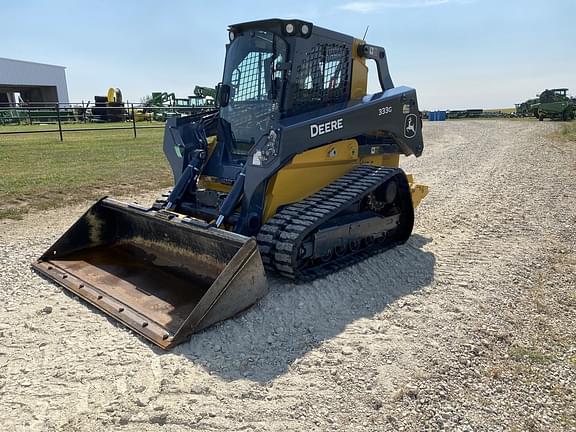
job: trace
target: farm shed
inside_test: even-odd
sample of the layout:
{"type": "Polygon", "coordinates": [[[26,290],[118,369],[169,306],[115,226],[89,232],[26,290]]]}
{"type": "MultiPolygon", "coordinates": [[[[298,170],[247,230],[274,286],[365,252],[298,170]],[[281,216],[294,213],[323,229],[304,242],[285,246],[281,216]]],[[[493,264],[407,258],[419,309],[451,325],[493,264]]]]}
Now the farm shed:
{"type": "Polygon", "coordinates": [[[68,103],[68,92],[65,73],[65,67],[61,66],[18,60],[4,58],[0,58],[0,106],[12,105],[19,102],[32,103],[49,103],[53,102],[68,103]]]}

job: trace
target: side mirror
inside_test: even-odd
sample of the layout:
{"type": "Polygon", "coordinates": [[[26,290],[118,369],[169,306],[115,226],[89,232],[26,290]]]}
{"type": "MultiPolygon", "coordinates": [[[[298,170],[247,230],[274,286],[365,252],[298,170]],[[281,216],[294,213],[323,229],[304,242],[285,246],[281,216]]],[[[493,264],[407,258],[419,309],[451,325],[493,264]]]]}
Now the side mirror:
{"type": "Polygon", "coordinates": [[[216,88],[216,101],[218,106],[221,107],[225,107],[229,104],[231,87],[227,84],[219,83],[217,87],[216,88]]]}

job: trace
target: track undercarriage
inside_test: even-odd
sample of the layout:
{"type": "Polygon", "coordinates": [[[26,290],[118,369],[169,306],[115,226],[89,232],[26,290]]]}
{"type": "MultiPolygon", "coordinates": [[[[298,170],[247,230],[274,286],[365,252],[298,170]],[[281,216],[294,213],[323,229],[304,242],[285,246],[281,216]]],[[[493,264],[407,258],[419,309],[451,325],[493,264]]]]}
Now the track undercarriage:
{"type": "Polygon", "coordinates": [[[306,281],[321,277],[366,258],[366,257],[404,242],[409,238],[413,223],[413,210],[408,183],[402,170],[369,166],[360,166],[343,177],[299,203],[286,206],[262,227],[257,237],[262,259],[266,269],[295,280],[306,281]]]}

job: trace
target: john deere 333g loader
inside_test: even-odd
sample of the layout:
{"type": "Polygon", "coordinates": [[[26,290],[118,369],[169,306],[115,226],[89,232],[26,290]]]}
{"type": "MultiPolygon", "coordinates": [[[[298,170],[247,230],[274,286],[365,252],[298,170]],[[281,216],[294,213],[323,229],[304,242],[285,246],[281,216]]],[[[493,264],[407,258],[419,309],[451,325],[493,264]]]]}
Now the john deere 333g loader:
{"type": "Polygon", "coordinates": [[[415,184],[399,167],[399,155],[420,155],[423,149],[421,117],[414,88],[393,86],[384,49],[354,38],[298,20],[269,20],[230,25],[223,76],[217,95],[218,109],[210,114],[168,119],[165,130],[164,151],[172,168],[175,183],[171,193],[148,208],[104,198],[94,204],[32,267],[165,349],[182,341],[190,334],[244,310],[268,292],[265,269],[297,281],[318,278],[407,240],[411,233],[415,207],[427,193],[427,187],[415,184]],[[381,88],[377,94],[367,95],[368,61],[375,63],[381,88]]]}

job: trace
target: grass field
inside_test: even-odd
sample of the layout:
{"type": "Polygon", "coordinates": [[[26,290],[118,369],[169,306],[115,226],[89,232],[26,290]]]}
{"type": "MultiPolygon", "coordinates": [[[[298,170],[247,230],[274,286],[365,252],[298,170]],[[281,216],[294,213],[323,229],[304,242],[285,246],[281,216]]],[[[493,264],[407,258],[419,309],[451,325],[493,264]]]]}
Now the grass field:
{"type": "MultiPolygon", "coordinates": [[[[0,218],[18,219],[31,210],[39,210],[65,206],[86,200],[93,200],[105,195],[136,194],[160,189],[171,185],[171,173],[162,151],[163,129],[139,129],[137,138],[133,139],[132,130],[69,132],[64,133],[64,142],[60,142],[58,133],[15,135],[0,135],[0,218]]],[[[0,131],[55,128],[54,124],[28,126],[1,126],[0,131]]],[[[67,128],[83,127],[81,125],[66,125],[67,128]]],[[[93,123],[84,127],[94,127],[93,123]]]]}
{"type": "MultiPolygon", "coordinates": [[[[117,127],[124,127],[128,128],[125,133],[127,137],[132,137],[132,123],[128,121],[129,122],[117,123],[101,123],[97,122],[91,123],[72,123],[62,122],[62,128],[65,132],[67,130],[78,129],[94,128],[101,129],[108,129],[112,130],[117,127]]],[[[47,134],[50,136],[54,135],[54,136],[58,137],[58,124],[53,122],[51,123],[44,123],[29,125],[18,125],[16,124],[0,125],[0,132],[18,131],[51,130],[55,132],[47,134]]],[[[164,123],[160,122],[137,122],[136,125],[139,131],[148,127],[153,126],[157,128],[161,126],[163,129],[164,123]]],[[[4,135],[0,135],[0,140],[1,140],[4,135]]],[[[66,134],[64,138],[66,140],[66,134]]]]}
{"type": "Polygon", "coordinates": [[[572,122],[573,123],[563,124],[561,128],[559,134],[561,138],[571,141],[576,141],[576,123],[572,122]]]}
{"type": "MultiPolygon", "coordinates": [[[[58,133],[17,135],[0,135],[0,219],[7,218],[18,219],[30,211],[61,207],[87,200],[94,200],[106,195],[134,195],[169,187],[172,183],[171,173],[162,151],[163,129],[139,129],[137,139],[133,138],[131,130],[118,130],[75,132],[64,132],[64,142],[59,142],[58,133]]],[[[576,122],[563,125],[558,133],[559,139],[576,141],[576,122]]],[[[0,131],[55,128],[53,124],[29,126],[0,126],[0,131]]],[[[81,125],[68,125],[64,128],[84,127],[81,125]]],[[[85,127],[107,127],[107,125],[91,125],[85,127]]]]}

